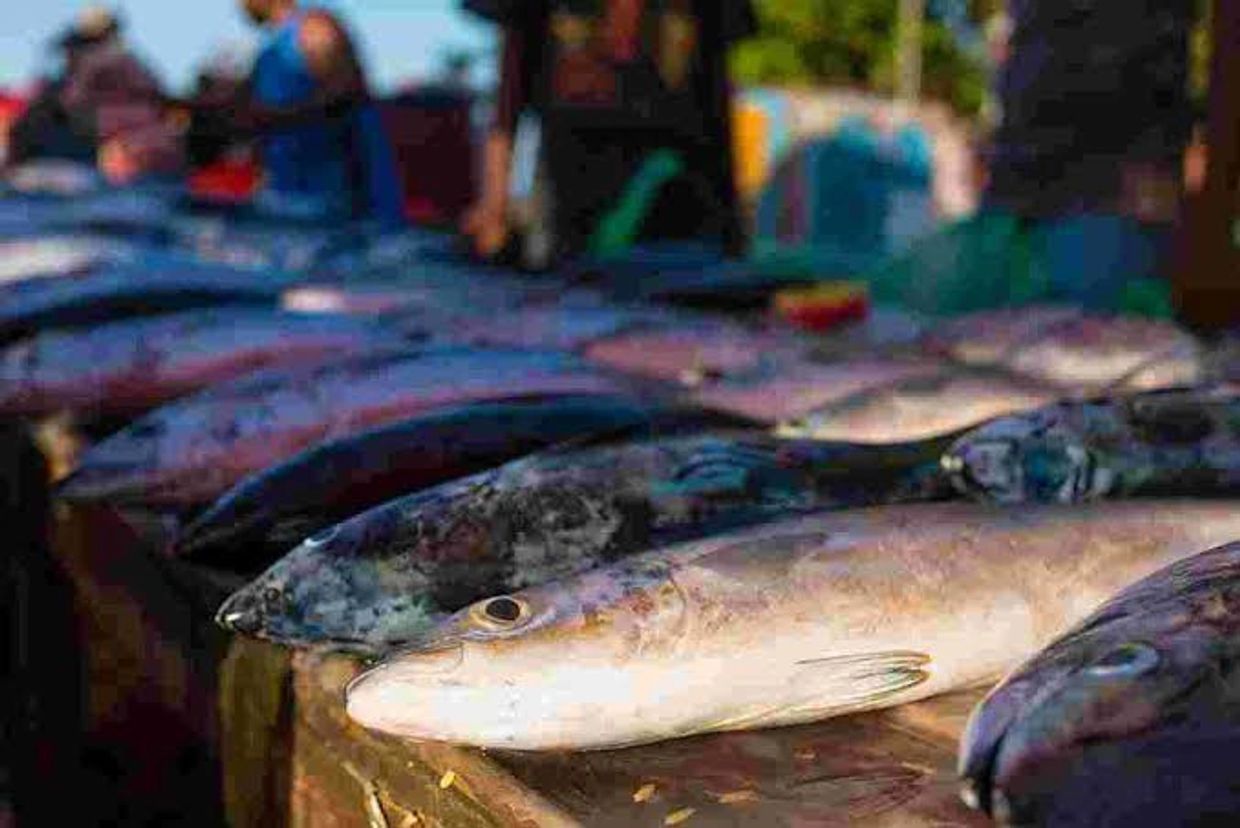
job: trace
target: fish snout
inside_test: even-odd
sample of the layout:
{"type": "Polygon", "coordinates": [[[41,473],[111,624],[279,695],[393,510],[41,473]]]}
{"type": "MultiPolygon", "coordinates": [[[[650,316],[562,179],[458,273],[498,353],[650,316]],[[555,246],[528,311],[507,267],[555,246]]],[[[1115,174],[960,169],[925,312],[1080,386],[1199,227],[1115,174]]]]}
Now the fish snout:
{"type": "Polygon", "coordinates": [[[227,599],[217,612],[215,619],[218,625],[231,631],[248,635],[253,635],[262,629],[264,616],[260,603],[244,592],[233,595],[227,599]]]}
{"type": "Polygon", "coordinates": [[[216,616],[217,623],[229,630],[254,636],[267,628],[273,619],[281,618],[288,614],[292,598],[282,582],[272,579],[251,584],[230,596],[218,610],[216,616]]]}
{"type": "Polygon", "coordinates": [[[459,668],[463,660],[463,645],[459,643],[437,649],[392,657],[354,678],[345,689],[346,714],[356,722],[370,729],[417,737],[418,732],[413,719],[423,714],[419,700],[432,701],[439,685],[459,668]]]}
{"type": "Polygon", "coordinates": [[[995,760],[1009,729],[1017,719],[1025,701],[1020,687],[1008,687],[1000,689],[983,700],[970,716],[961,740],[957,772],[962,781],[961,798],[971,808],[993,816],[993,776],[995,760]]]}
{"type": "Polygon", "coordinates": [[[1004,440],[979,440],[974,442],[965,442],[954,447],[943,457],[942,465],[958,491],[968,496],[979,497],[1000,502],[1017,502],[1023,499],[1023,474],[1016,447],[1012,442],[1004,440]]]}

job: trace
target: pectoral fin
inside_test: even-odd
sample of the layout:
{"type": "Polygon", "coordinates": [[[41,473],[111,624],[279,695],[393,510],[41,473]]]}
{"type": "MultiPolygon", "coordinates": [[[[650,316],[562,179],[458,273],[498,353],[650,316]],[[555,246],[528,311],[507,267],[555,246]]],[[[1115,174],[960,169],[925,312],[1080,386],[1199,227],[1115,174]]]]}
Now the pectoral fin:
{"type": "Polygon", "coordinates": [[[712,725],[717,730],[752,729],[828,718],[881,707],[894,696],[926,681],[930,676],[928,655],[911,651],[891,651],[873,654],[837,656],[799,661],[789,681],[792,692],[761,707],[712,725]]]}

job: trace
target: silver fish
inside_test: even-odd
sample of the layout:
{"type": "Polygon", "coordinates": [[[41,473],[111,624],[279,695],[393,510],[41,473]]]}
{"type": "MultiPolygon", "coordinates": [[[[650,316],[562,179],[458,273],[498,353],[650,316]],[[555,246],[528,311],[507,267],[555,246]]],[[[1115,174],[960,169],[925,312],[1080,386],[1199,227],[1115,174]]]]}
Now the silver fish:
{"type": "Polygon", "coordinates": [[[796,517],[639,556],[563,581],[483,600],[458,613],[407,650],[400,651],[354,681],[347,694],[348,715],[364,726],[406,737],[521,750],[612,748],[708,732],[788,725],[900,704],[996,679],[1084,617],[1124,584],[1240,533],[1240,510],[1235,503],[1160,502],[1009,510],[963,503],[906,505],[796,517]]]}
{"type": "Polygon", "coordinates": [[[1046,306],[975,313],[947,323],[923,337],[922,349],[970,364],[998,367],[1074,391],[1122,390],[1139,391],[1191,385],[1203,379],[1206,368],[1202,344],[1172,323],[1136,317],[1086,315],[1077,309],[1046,306]]]}
{"type": "Polygon", "coordinates": [[[204,264],[181,257],[147,253],[130,261],[109,263],[82,273],[72,273],[52,279],[35,279],[0,284],[0,341],[9,341],[34,334],[44,328],[91,324],[123,318],[229,303],[274,305],[282,290],[291,285],[292,277],[281,273],[204,264]]]}
{"type": "Polygon", "coordinates": [[[40,416],[67,410],[103,416],[121,415],[148,409],[175,398],[258,369],[301,364],[409,344],[403,337],[374,325],[346,319],[301,315],[246,308],[215,308],[185,313],[120,321],[82,330],[50,331],[0,350],[0,414],[40,416]]]}
{"type": "Polygon", "coordinates": [[[1023,348],[1001,363],[1008,369],[1042,380],[1073,388],[1125,389],[1137,391],[1193,385],[1204,377],[1204,353],[1196,339],[1173,324],[1149,319],[1122,317],[1081,317],[1055,326],[1044,338],[1023,348]]]}
{"type": "Polygon", "coordinates": [[[89,236],[75,236],[39,235],[31,238],[6,239],[0,242],[0,284],[30,279],[55,277],[70,273],[83,273],[106,262],[126,259],[130,248],[124,242],[89,236]]]}
{"type": "Polygon", "coordinates": [[[1036,305],[1024,307],[984,311],[963,315],[939,325],[921,337],[921,347],[932,354],[944,356],[969,365],[990,366],[1000,364],[1016,355],[1020,349],[1043,339],[1057,327],[1082,317],[1083,313],[1078,309],[1064,306],[1036,305]]]}
{"type": "Polygon", "coordinates": [[[960,773],[965,779],[965,801],[990,813],[1003,824],[1085,826],[1136,825],[1226,825],[1240,821],[1240,792],[1235,783],[1235,756],[1240,737],[1240,544],[1232,544],[1180,561],[1128,587],[1085,620],[1012,673],[974,711],[961,744],[960,773]]]}
{"type": "Polygon", "coordinates": [[[944,373],[900,381],[892,385],[866,390],[820,408],[802,418],[783,423],[776,429],[780,436],[871,443],[889,443],[924,439],[953,433],[996,417],[1037,408],[1058,399],[1062,393],[1052,387],[1000,372],[973,370],[952,370],[944,373]]]}
{"type": "Polygon", "coordinates": [[[596,339],[585,345],[583,353],[588,359],[603,365],[637,375],[696,386],[704,381],[753,373],[775,358],[792,358],[808,347],[792,337],[709,319],[686,316],[662,325],[654,324],[596,339]]]}
{"type": "Polygon", "coordinates": [[[943,463],[958,491],[970,497],[1006,503],[1039,502],[1071,503],[1110,497],[1138,495],[1191,496],[1240,494],[1240,390],[1236,385],[1209,388],[1156,392],[1106,400],[1064,402],[1025,414],[998,419],[962,436],[944,456],[943,463]]]}
{"type": "Polygon", "coordinates": [[[906,381],[925,380],[940,376],[950,367],[940,360],[925,358],[862,356],[826,362],[797,358],[774,359],[752,371],[704,382],[690,394],[693,401],[702,406],[767,423],[775,424],[809,416],[814,411],[866,393],[892,387],[906,381]]]}

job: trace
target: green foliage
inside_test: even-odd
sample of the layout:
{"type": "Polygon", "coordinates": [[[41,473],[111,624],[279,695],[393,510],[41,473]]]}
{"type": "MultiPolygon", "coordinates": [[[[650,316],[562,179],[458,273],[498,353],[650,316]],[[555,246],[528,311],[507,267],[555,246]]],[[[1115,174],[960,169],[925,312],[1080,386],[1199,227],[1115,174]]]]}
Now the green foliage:
{"type": "MultiPolygon", "coordinates": [[[[736,49],[732,68],[738,81],[754,84],[789,85],[815,84],[862,87],[887,94],[893,89],[898,0],[755,0],[761,26],[758,36],[736,49]]],[[[924,31],[923,90],[927,95],[946,101],[963,113],[975,114],[982,104],[987,84],[986,70],[975,57],[961,53],[947,29],[930,19],[924,31]]],[[[985,12],[985,4],[974,4],[978,14],[985,12]]]]}

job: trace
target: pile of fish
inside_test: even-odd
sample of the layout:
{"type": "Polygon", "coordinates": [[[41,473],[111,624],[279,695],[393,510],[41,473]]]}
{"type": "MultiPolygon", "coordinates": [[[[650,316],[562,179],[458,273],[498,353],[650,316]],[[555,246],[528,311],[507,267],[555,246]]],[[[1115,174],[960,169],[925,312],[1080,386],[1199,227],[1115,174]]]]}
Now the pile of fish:
{"type": "Polygon", "coordinates": [[[814,338],[763,320],[741,320],[635,301],[547,276],[534,279],[461,261],[450,239],[424,231],[313,227],[181,210],[175,192],[108,190],[57,169],[23,171],[0,206],[0,415],[41,420],[69,416],[90,438],[56,491],[61,502],[160,512],[177,528],[163,554],[227,570],[247,581],[217,612],[224,628],[286,646],[335,648],[372,659],[347,690],[347,713],[366,727],[409,737],[516,750],[602,750],[714,732],[800,724],[1001,682],[976,712],[961,749],[967,802],[1004,822],[1101,824],[1147,813],[1176,822],[1194,796],[1200,813],[1240,815],[1240,802],[1223,770],[1240,712],[1229,694],[1232,601],[1240,587],[1240,399],[1233,339],[1213,350],[1171,323],[1046,307],[1000,310],[947,321],[899,342],[867,342],[862,334],[814,338]]]}

